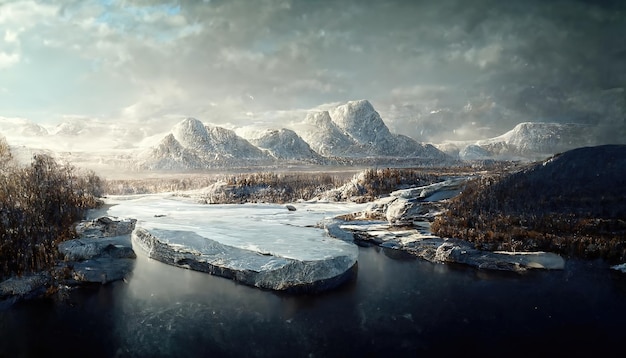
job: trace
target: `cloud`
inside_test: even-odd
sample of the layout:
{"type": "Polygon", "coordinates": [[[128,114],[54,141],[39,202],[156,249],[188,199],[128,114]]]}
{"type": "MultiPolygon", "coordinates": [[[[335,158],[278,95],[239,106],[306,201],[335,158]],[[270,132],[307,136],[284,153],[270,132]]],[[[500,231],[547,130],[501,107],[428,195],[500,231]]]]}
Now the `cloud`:
{"type": "Polygon", "coordinates": [[[591,122],[620,116],[620,104],[594,109],[576,102],[585,94],[626,87],[626,43],[620,34],[626,31],[626,13],[622,4],[570,0],[513,2],[448,0],[439,2],[417,1],[370,1],[242,0],[202,2],[189,0],[59,1],[16,1],[0,4],[0,68],[4,92],[0,98],[0,115],[27,116],[36,121],[58,119],[67,113],[139,123],[143,121],[167,123],[181,116],[194,116],[207,122],[243,125],[253,119],[279,123],[265,114],[296,111],[324,104],[364,98],[372,102],[394,130],[430,141],[454,134],[453,128],[481,128],[477,131],[465,130],[465,136],[481,136],[506,131],[522,120],[549,120],[591,122]],[[464,112],[468,102],[476,109],[493,102],[489,110],[464,112]]]}

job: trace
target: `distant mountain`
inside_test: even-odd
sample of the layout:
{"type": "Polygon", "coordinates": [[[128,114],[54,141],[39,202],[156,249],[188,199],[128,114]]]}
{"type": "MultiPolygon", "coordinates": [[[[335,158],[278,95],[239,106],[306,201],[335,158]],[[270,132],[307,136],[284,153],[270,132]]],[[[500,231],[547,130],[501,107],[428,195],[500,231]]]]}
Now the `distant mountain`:
{"type": "Polygon", "coordinates": [[[357,101],[350,101],[327,112],[310,113],[304,120],[305,127],[300,133],[303,139],[309,143],[313,149],[326,156],[350,157],[411,157],[446,160],[446,155],[431,145],[424,145],[406,136],[391,133],[379,114],[367,100],[359,100],[357,101]]]}
{"type": "Polygon", "coordinates": [[[268,155],[261,150],[250,143],[245,139],[240,137],[233,131],[221,127],[213,126],[206,126],[198,120],[193,118],[187,118],[180,122],[173,128],[172,133],[175,138],[184,147],[190,150],[195,150],[202,156],[211,156],[216,154],[223,156],[241,159],[268,159],[268,155]]]}
{"type": "Polygon", "coordinates": [[[204,160],[199,157],[193,150],[183,147],[179,141],[175,138],[173,134],[168,134],[157,146],[148,150],[140,156],[144,158],[143,167],[150,170],[179,170],[200,169],[205,167],[204,160]]]}
{"type": "Polygon", "coordinates": [[[323,157],[316,152],[299,136],[293,130],[282,128],[284,129],[273,130],[269,129],[262,132],[255,138],[249,138],[250,142],[260,148],[268,150],[272,156],[278,159],[285,160],[301,161],[319,164],[325,161],[323,157]]]}
{"type": "Polygon", "coordinates": [[[230,130],[214,126],[207,126],[195,118],[186,118],[174,126],[171,133],[166,136],[157,146],[144,152],[140,157],[139,167],[144,169],[157,170],[182,170],[262,165],[273,164],[273,158],[267,153],[253,145],[230,130]]]}
{"type": "Polygon", "coordinates": [[[68,136],[76,136],[84,134],[89,131],[89,127],[85,121],[81,120],[67,120],[57,125],[53,130],[53,134],[57,135],[68,136]]]}
{"type": "Polygon", "coordinates": [[[461,160],[507,159],[538,160],[546,158],[554,154],[575,148],[593,144],[586,134],[590,127],[584,125],[540,122],[525,122],[517,125],[511,130],[497,137],[477,141],[449,142],[438,145],[440,149],[451,155],[458,155],[461,160]]]}
{"type": "Polygon", "coordinates": [[[30,137],[34,137],[45,136],[49,134],[48,130],[30,120],[23,118],[8,118],[0,117],[0,131],[3,134],[10,134],[30,137]]]}

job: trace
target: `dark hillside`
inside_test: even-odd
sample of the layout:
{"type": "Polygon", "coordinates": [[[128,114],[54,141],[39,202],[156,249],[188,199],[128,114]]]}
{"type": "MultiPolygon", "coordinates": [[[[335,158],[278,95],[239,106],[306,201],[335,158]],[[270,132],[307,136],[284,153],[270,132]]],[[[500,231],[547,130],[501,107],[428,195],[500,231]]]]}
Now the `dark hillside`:
{"type": "Polygon", "coordinates": [[[547,250],[590,257],[599,256],[612,259],[624,259],[626,255],[626,145],[605,145],[603,146],[578,148],[555,156],[543,162],[531,165],[517,172],[500,176],[486,176],[471,182],[462,194],[450,202],[448,212],[434,223],[433,229],[438,235],[464,238],[485,249],[528,250],[547,250]]]}

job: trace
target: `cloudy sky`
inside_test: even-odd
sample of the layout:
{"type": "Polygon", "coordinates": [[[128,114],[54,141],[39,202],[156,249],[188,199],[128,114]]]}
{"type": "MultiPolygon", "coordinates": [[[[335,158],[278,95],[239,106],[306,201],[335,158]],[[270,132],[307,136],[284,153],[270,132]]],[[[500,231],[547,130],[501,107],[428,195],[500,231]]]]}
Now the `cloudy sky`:
{"type": "Polygon", "coordinates": [[[538,1],[455,0],[451,1],[295,0],[146,1],[142,0],[50,0],[42,1],[0,0],[0,119],[26,119],[49,127],[70,119],[143,126],[148,135],[151,128],[169,127],[187,115],[209,122],[233,127],[267,122],[276,127],[299,118],[307,110],[358,99],[369,99],[392,130],[423,140],[464,139],[498,134],[523,121],[554,121],[592,124],[606,141],[624,141],[626,102],[626,8],[623,1],[538,1]]]}

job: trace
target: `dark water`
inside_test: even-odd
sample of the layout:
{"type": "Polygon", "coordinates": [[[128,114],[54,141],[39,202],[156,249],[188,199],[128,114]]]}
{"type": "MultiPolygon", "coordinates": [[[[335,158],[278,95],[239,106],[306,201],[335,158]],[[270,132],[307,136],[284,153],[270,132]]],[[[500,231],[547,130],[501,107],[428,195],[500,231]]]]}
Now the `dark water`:
{"type": "Polygon", "coordinates": [[[12,357],[43,356],[119,357],[134,356],[210,357],[223,356],[270,357],[427,356],[464,356],[531,357],[592,355],[598,357],[623,356],[626,337],[626,275],[612,271],[602,262],[568,261],[565,271],[533,272],[527,274],[493,273],[462,267],[430,263],[374,248],[361,248],[358,275],[355,281],[335,291],[311,296],[293,296],[258,290],[224,279],[169,266],[141,257],[129,281],[74,292],[66,303],[42,302],[22,303],[0,313],[0,356],[12,357]]]}

